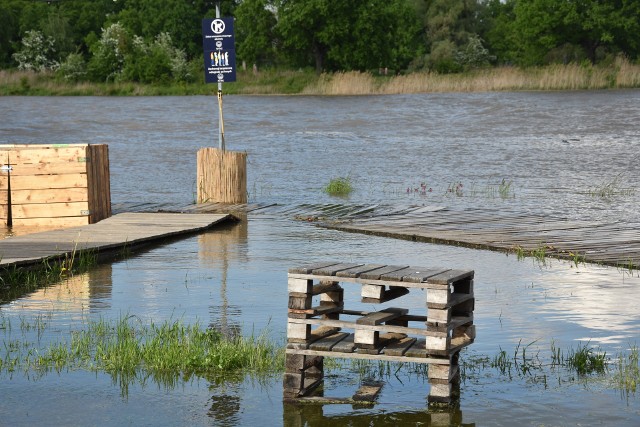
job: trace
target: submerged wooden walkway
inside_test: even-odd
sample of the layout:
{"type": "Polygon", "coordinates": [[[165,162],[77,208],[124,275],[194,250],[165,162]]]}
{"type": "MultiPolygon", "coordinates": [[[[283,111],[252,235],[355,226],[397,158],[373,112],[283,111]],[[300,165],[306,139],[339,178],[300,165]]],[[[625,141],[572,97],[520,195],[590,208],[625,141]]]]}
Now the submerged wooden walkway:
{"type": "Polygon", "coordinates": [[[555,215],[545,215],[495,209],[473,209],[455,210],[440,206],[410,206],[375,204],[313,204],[291,205],[262,204],[226,205],[212,203],[182,206],[158,205],[125,206],[126,209],[161,210],[195,213],[232,213],[237,216],[247,214],[296,219],[332,229],[420,241],[510,252],[520,251],[525,255],[531,255],[534,251],[539,255],[636,269],[640,269],[640,222],[609,219],[581,220],[566,218],[555,215]]]}
{"type": "Polygon", "coordinates": [[[570,219],[492,210],[472,209],[456,211],[446,209],[432,210],[423,209],[419,211],[409,211],[399,214],[380,216],[373,215],[345,220],[335,220],[321,225],[332,229],[435,243],[458,245],[476,248],[515,252],[530,255],[568,259],[578,262],[589,262],[631,268],[640,267],[640,223],[574,220],[570,219]]]}
{"type": "Polygon", "coordinates": [[[197,232],[207,229],[232,217],[227,214],[191,214],[169,213],[121,213],[94,224],[10,237],[0,241],[0,267],[27,266],[40,263],[46,259],[69,256],[80,251],[90,250],[100,253],[122,250],[161,241],[165,239],[197,232]]]}

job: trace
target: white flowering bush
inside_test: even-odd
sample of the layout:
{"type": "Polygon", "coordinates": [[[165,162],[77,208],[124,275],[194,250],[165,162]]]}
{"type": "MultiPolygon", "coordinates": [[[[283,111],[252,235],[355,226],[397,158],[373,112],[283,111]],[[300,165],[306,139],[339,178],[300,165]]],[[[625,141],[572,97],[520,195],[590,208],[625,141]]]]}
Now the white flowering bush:
{"type": "Polygon", "coordinates": [[[39,31],[35,30],[31,30],[26,32],[21,41],[21,49],[13,55],[14,60],[18,63],[18,69],[23,70],[41,71],[50,70],[54,70],[58,68],[59,64],[55,58],[56,52],[54,46],[56,41],[51,37],[46,37],[39,31]]]}
{"type": "Polygon", "coordinates": [[[125,59],[131,48],[131,38],[125,28],[118,22],[103,29],[100,40],[91,47],[93,56],[89,63],[88,71],[92,79],[104,81],[114,81],[119,80],[125,65],[125,59]]]}

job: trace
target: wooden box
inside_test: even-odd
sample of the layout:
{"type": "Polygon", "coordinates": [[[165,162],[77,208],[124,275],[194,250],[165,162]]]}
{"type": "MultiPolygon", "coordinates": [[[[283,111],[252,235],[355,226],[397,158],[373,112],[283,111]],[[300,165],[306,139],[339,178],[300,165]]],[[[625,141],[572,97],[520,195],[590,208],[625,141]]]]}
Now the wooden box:
{"type": "Polygon", "coordinates": [[[106,144],[24,145],[0,145],[0,225],[16,227],[59,228],[83,225],[94,223],[111,216],[110,183],[108,148],[106,144]]]}

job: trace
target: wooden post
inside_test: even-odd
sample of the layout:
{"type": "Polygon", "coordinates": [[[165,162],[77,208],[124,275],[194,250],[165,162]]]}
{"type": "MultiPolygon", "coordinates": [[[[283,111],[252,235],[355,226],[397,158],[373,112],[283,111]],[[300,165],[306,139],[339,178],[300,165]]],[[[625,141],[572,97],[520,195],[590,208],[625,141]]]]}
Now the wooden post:
{"type": "Polygon", "coordinates": [[[197,154],[197,203],[217,202],[231,204],[247,202],[246,172],[246,152],[223,151],[219,149],[209,147],[200,149],[197,154]]]}

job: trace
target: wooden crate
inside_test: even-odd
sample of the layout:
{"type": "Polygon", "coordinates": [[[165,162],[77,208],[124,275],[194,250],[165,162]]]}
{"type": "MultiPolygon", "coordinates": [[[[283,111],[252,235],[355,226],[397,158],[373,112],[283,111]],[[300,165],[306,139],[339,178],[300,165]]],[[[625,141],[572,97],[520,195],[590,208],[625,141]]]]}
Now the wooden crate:
{"type": "Polygon", "coordinates": [[[453,402],[459,389],[459,351],[475,340],[473,279],[474,271],[468,270],[392,265],[342,263],[333,261],[316,263],[289,269],[288,280],[289,303],[288,310],[286,365],[283,383],[285,401],[310,395],[322,380],[323,357],[349,358],[401,362],[425,363],[429,365],[428,375],[430,387],[428,402],[436,404],[453,402]],[[352,310],[345,307],[343,285],[360,286],[361,301],[368,304],[381,304],[403,296],[414,290],[425,292],[424,314],[410,314],[408,309],[391,307],[375,311],[352,310]]]}
{"type": "Polygon", "coordinates": [[[18,227],[58,228],[76,226],[94,223],[111,216],[110,185],[108,146],[104,144],[66,144],[64,145],[0,145],[0,225],[18,227]]]}

